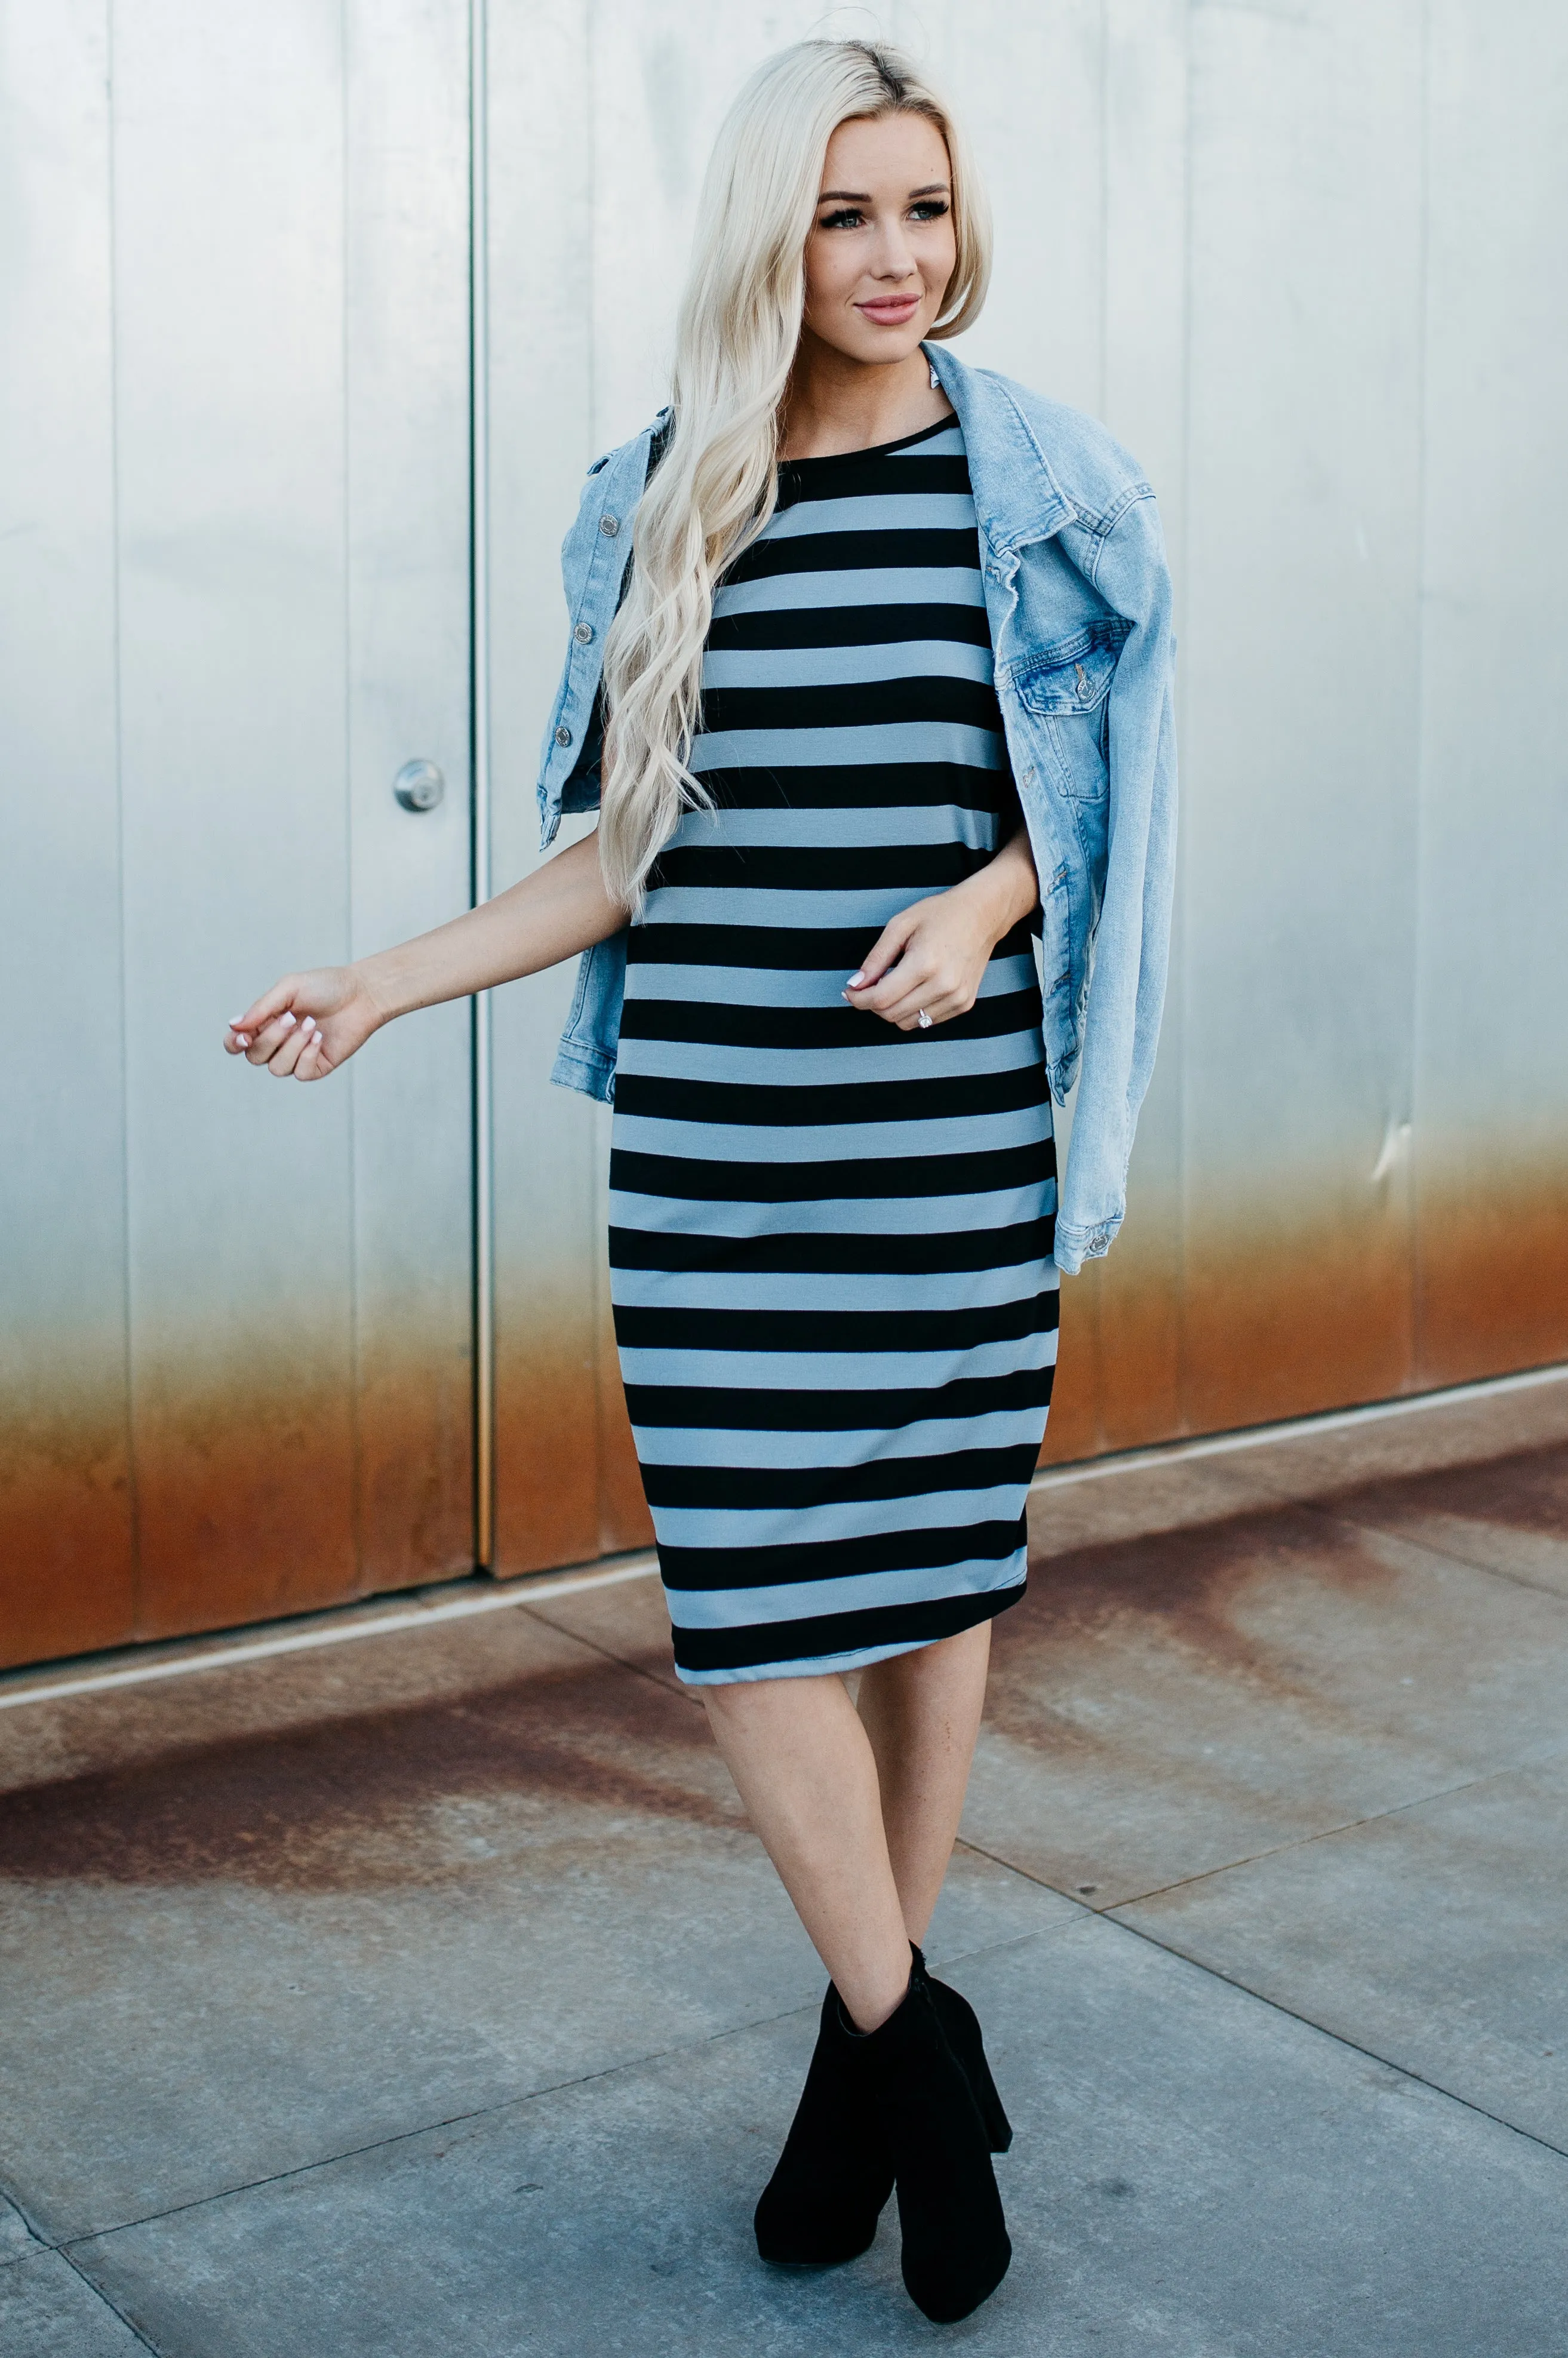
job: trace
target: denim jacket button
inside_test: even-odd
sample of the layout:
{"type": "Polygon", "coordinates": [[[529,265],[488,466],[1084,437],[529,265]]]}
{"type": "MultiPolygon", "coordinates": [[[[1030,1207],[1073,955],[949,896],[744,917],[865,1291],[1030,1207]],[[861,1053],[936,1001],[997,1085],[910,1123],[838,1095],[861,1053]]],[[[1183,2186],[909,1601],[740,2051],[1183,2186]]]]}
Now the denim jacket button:
{"type": "Polygon", "coordinates": [[[583,645],[590,644],[594,635],[592,626],[585,621],[576,624],[573,635],[577,643],[583,645]]]}
{"type": "Polygon", "coordinates": [[[608,514],[600,517],[600,527],[601,534],[608,537],[613,537],[618,534],[620,527],[620,519],[614,515],[608,514]]]}
{"type": "Polygon", "coordinates": [[[557,727],[555,733],[555,740],[557,745],[563,748],[569,746],[572,741],[572,731],[564,723],[557,727]]]}

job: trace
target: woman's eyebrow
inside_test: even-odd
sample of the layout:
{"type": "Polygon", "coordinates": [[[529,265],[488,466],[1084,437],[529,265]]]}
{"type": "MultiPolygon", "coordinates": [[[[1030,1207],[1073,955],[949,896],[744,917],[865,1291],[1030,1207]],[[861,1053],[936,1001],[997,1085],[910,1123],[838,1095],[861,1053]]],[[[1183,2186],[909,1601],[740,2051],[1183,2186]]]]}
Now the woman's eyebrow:
{"type": "MultiPolygon", "coordinates": [[[[865,203],[872,201],[871,192],[842,189],[832,189],[821,191],[818,201],[848,201],[865,203]]],[[[930,195],[947,193],[947,182],[939,182],[925,185],[909,191],[909,199],[913,200],[930,195]]]]}

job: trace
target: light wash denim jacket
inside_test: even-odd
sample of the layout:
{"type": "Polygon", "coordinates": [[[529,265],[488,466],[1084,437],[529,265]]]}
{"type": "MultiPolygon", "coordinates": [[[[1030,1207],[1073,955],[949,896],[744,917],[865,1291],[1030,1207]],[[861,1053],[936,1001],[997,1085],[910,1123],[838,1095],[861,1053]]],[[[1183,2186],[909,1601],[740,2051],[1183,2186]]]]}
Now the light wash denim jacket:
{"type": "MultiPolygon", "coordinates": [[[[972,369],[939,342],[925,348],[963,430],[977,509],[997,693],[1040,882],[1044,1046],[1050,1087],[1059,1102],[1080,1082],[1054,1232],[1057,1265],[1068,1275],[1106,1250],[1121,1220],[1134,1124],[1152,1068],[1165,985],[1174,860],[1175,774],[1170,583],[1153,494],[1136,465],[1099,424],[990,372],[972,369]]],[[[545,844],[552,841],[562,814],[597,807],[602,708],[598,697],[604,634],[616,611],[631,551],[633,521],[660,422],[595,463],[562,554],[571,631],[568,659],[545,741],[538,792],[545,844]]],[[[552,1078],[611,1101],[625,971],[625,932],[585,953],[552,1078]]]]}

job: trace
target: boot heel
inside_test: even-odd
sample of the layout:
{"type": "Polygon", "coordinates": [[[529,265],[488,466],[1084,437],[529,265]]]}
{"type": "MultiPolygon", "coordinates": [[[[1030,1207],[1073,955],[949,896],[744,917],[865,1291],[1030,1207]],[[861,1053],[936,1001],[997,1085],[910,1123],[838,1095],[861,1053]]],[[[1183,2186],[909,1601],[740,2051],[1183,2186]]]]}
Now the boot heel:
{"type": "Polygon", "coordinates": [[[1013,2134],[986,2057],[981,2028],[974,2010],[959,1992],[932,1975],[921,1950],[912,1942],[915,1974],[929,1991],[946,2035],[968,2080],[993,2153],[1008,2152],[1013,2134]]]}
{"type": "Polygon", "coordinates": [[[1007,2153],[1012,2140],[1012,2130],[994,2082],[982,2045],[978,2040],[974,2059],[964,2058],[986,2130],[990,2149],[993,2153],[1007,2153]]]}

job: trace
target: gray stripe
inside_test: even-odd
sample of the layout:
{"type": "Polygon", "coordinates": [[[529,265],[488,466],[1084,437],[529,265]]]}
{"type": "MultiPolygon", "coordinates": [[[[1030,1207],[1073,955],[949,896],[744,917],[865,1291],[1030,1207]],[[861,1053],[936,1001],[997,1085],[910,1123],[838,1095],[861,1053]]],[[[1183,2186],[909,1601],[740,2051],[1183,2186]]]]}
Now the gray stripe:
{"type": "Polygon", "coordinates": [[[756,580],[726,584],[716,593],[713,611],[716,617],[762,611],[881,604],[950,604],[984,608],[983,582],[978,568],[909,567],[844,569],[809,573],[795,572],[756,580]]]}
{"type": "Polygon", "coordinates": [[[689,809],[679,821],[665,848],[754,846],[825,850],[960,844],[971,849],[993,850],[1000,836],[1000,820],[993,812],[953,803],[918,806],[766,807],[752,809],[689,809]]]}
{"type": "Polygon", "coordinates": [[[738,1085],[850,1084],[925,1079],[1026,1069],[1044,1061],[1040,1031],[1022,1029],[992,1038],[943,1040],[938,1030],[932,1038],[916,1040],[890,1029],[887,1044],[837,1048],[774,1048],[622,1038],[618,1055],[622,1074],[738,1085]]]}
{"type": "Polygon", "coordinates": [[[688,767],[697,777],[719,769],[850,766],[907,763],[946,763],[990,771],[1002,767],[1003,741],[1000,732],[957,722],[930,720],[840,727],[722,730],[699,734],[691,746],[688,767]]]}
{"type": "Polygon", "coordinates": [[[869,683],[898,678],[944,676],[964,678],[991,685],[994,670],[991,648],[957,640],[914,640],[896,643],[832,646],[710,650],[704,656],[702,681],[704,689],[869,683]]]}
{"type": "MultiPolygon", "coordinates": [[[[660,1546],[732,1550],[738,1547],[785,1547],[875,1537],[883,1532],[960,1529],[980,1521],[1011,1521],[1023,1511],[1027,1481],[967,1490],[935,1490],[909,1497],[796,1507],[748,1509],[658,1507],[652,1511],[656,1537],[660,1546]]],[[[872,1576],[898,1593],[893,1601],[902,1601],[904,1575],[885,1573],[872,1576]]],[[[801,1598],[798,1583],[778,1592],[801,1598]]]]}
{"type": "Polygon", "coordinates": [[[827,500],[803,499],[774,512],[760,538],[776,542],[838,533],[902,530],[976,530],[977,517],[972,493],[924,492],[913,487],[827,500]]]}
{"type": "Polygon", "coordinates": [[[1038,1184],[990,1192],[903,1198],[822,1198],[786,1203],[702,1202],[611,1189],[608,1214],[612,1224],[650,1233],[687,1232],[697,1216],[707,1235],[743,1238],[786,1234],[954,1234],[1051,1216],[1055,1210],[1055,1183],[1053,1178],[1038,1184]]]}
{"type": "Polygon", "coordinates": [[[1055,1365],[1056,1331],[1000,1342],[955,1347],[946,1351],[754,1352],[632,1347],[620,1349],[623,1381],[657,1388],[697,1386],[777,1392],[847,1390],[909,1391],[938,1389],[955,1381],[1003,1377],[1055,1365]]]}
{"type": "Polygon", "coordinates": [[[757,1431],[742,1429],[639,1426],[633,1430],[639,1461],[645,1466],[792,1470],[834,1469],[907,1457],[943,1455],[966,1450],[1039,1445],[1045,1416],[1043,1408],[989,1412],[973,1417],[917,1420],[901,1427],[839,1431],[757,1431]]]}
{"type": "MultiPolygon", "coordinates": [[[[778,1007],[814,1010],[840,1006],[847,974],[837,968],[759,968],[674,963],[628,965],[625,997],[654,1003],[778,1007]]],[[[1037,977],[1032,952],[991,959],[985,971],[978,996],[986,998],[1025,990],[1037,977]]]]}
{"type": "Polygon", "coordinates": [[[926,1272],[674,1271],[621,1268],[611,1270],[611,1299],[617,1305],[673,1311],[700,1309],[839,1311],[962,1310],[1028,1300],[1054,1288],[1055,1264],[1033,1260],[989,1269],[926,1272]]]}
{"type": "Polygon", "coordinates": [[[666,1589],[666,1599],[676,1627],[695,1629],[733,1628],[759,1625],[776,1626],[807,1615],[829,1614],[986,1594],[1017,1585],[1023,1575],[1023,1550],[1001,1560],[979,1559],[891,1574],[880,1573],[730,1591],[666,1589]]]}
{"type": "Polygon", "coordinates": [[[1036,1143],[1051,1136],[1049,1109],[1044,1105],[980,1115],[867,1122],[802,1125],[735,1124],[682,1120],[616,1111],[614,1139],[618,1148],[688,1161],[779,1164],[920,1157],[946,1153],[996,1152],[1036,1143]]]}

